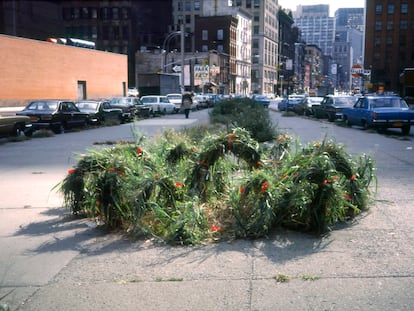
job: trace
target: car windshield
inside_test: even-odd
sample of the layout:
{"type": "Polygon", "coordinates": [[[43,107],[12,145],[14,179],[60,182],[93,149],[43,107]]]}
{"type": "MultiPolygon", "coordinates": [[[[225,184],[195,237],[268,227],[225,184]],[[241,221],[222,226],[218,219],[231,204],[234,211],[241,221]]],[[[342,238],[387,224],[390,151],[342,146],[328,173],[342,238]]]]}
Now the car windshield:
{"type": "Polygon", "coordinates": [[[176,100],[181,100],[181,95],[168,95],[167,98],[171,100],[171,99],[176,100]]]}
{"type": "Polygon", "coordinates": [[[370,99],[370,107],[373,108],[408,108],[408,106],[404,100],[400,98],[372,98],[374,99],[370,99]]]}
{"type": "Polygon", "coordinates": [[[129,98],[114,98],[111,100],[111,104],[118,105],[122,105],[126,106],[131,105],[131,99],[129,98]]]}
{"type": "Polygon", "coordinates": [[[90,110],[96,110],[98,106],[98,103],[94,102],[80,102],[76,104],[79,109],[90,110]]]}
{"type": "Polygon", "coordinates": [[[160,97],[160,102],[165,103],[169,103],[169,99],[166,97],[160,97]]]}
{"type": "Polygon", "coordinates": [[[335,105],[338,106],[353,106],[354,102],[355,104],[355,99],[352,97],[339,97],[335,99],[335,105]]]}
{"type": "Polygon", "coordinates": [[[37,101],[30,103],[30,105],[25,109],[30,110],[56,110],[57,108],[57,102],[43,101],[37,101]]]}

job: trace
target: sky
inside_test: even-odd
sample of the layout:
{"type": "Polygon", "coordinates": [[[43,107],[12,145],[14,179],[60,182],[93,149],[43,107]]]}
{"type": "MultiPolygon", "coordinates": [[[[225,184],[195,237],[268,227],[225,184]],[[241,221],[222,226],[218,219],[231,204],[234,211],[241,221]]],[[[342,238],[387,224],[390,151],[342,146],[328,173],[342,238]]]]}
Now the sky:
{"type": "Polygon", "coordinates": [[[365,6],[365,0],[347,0],[343,1],[339,0],[279,0],[278,2],[283,8],[287,8],[293,10],[291,11],[296,11],[296,6],[300,4],[303,5],[329,4],[330,10],[330,16],[334,16],[334,12],[339,8],[361,8],[365,6]]]}

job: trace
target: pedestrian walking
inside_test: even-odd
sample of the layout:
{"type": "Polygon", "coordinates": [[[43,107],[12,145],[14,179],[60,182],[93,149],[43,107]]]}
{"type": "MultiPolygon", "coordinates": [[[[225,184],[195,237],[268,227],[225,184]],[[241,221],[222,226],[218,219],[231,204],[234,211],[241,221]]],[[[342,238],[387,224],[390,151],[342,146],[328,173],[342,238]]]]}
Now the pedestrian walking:
{"type": "Polygon", "coordinates": [[[181,106],[184,111],[185,117],[186,118],[188,119],[189,118],[189,114],[192,106],[193,100],[192,101],[193,94],[191,93],[184,93],[182,97],[182,101],[181,106]]]}

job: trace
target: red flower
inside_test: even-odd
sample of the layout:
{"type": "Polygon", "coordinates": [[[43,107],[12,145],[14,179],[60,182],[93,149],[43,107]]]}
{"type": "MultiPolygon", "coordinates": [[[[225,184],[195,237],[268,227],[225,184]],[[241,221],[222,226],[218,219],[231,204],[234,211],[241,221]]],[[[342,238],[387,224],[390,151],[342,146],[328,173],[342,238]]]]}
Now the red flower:
{"type": "Polygon", "coordinates": [[[243,195],[245,188],[244,187],[240,187],[239,191],[241,195],[242,193],[243,195]]]}
{"type": "Polygon", "coordinates": [[[77,169],[73,168],[68,170],[68,174],[72,174],[76,172],[76,170],[77,169]]]}
{"type": "Polygon", "coordinates": [[[139,156],[140,155],[144,152],[143,151],[139,146],[136,150],[136,152],[139,156]]]}
{"type": "Polygon", "coordinates": [[[265,193],[268,189],[269,185],[270,184],[266,181],[262,183],[261,188],[261,193],[265,193]]]}
{"type": "Polygon", "coordinates": [[[116,170],[117,169],[111,167],[107,169],[108,171],[115,172],[116,170]]]}
{"type": "Polygon", "coordinates": [[[356,179],[356,175],[352,175],[350,178],[351,181],[354,181],[356,179]]]}
{"type": "Polygon", "coordinates": [[[184,185],[182,183],[178,182],[176,182],[175,185],[176,188],[182,188],[184,185]]]}
{"type": "Polygon", "coordinates": [[[329,182],[329,180],[324,180],[322,184],[323,185],[327,185],[329,182]]]}
{"type": "Polygon", "coordinates": [[[217,227],[214,225],[212,225],[211,228],[212,231],[215,232],[220,232],[222,229],[223,228],[217,227]]]}

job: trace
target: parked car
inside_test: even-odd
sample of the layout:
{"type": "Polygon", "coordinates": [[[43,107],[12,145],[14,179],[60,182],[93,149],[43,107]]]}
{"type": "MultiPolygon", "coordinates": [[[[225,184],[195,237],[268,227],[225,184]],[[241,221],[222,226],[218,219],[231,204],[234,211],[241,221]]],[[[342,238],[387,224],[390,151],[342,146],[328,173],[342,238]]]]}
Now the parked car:
{"type": "Polygon", "coordinates": [[[389,128],[401,128],[403,135],[409,135],[411,126],[414,125],[414,110],[410,110],[408,105],[405,100],[398,96],[394,95],[374,95],[360,96],[355,104],[352,108],[342,109],[343,116],[342,117],[348,126],[357,125],[361,126],[365,129],[372,127],[381,130],[389,128]]]}
{"type": "Polygon", "coordinates": [[[137,97],[139,96],[139,90],[138,92],[137,88],[128,88],[127,96],[128,94],[128,96],[137,97]]]}
{"type": "Polygon", "coordinates": [[[320,104],[312,105],[312,109],[315,117],[320,118],[326,118],[330,121],[341,120],[342,118],[342,110],[345,108],[351,108],[355,103],[356,97],[348,95],[326,95],[323,99],[320,104]]]}
{"type": "Polygon", "coordinates": [[[297,104],[293,107],[293,111],[298,114],[301,115],[307,115],[305,116],[313,115],[313,110],[312,106],[315,105],[320,105],[320,104],[323,99],[323,97],[321,97],[307,96],[297,104]]]}
{"type": "Polygon", "coordinates": [[[148,96],[143,96],[141,97],[141,101],[143,104],[152,106],[153,115],[154,114],[171,114],[175,111],[176,107],[173,103],[170,102],[166,96],[154,95],[146,95],[148,96]]]}
{"type": "Polygon", "coordinates": [[[181,109],[182,98],[182,94],[178,93],[169,93],[171,94],[167,94],[166,96],[170,102],[174,104],[175,106],[175,112],[179,112],[181,109]]]}
{"type": "Polygon", "coordinates": [[[214,107],[220,100],[220,96],[217,94],[211,93],[207,93],[203,95],[206,96],[207,100],[207,106],[210,107],[214,107]]]}
{"type": "Polygon", "coordinates": [[[36,100],[30,103],[21,111],[15,114],[20,115],[29,116],[32,123],[33,130],[36,130],[44,128],[49,129],[56,133],[61,133],[68,129],[85,126],[88,122],[89,114],[80,111],[72,101],[60,100],[36,100]]]}
{"type": "Polygon", "coordinates": [[[253,100],[257,103],[262,105],[266,108],[268,108],[270,104],[270,102],[269,98],[265,95],[258,94],[254,94],[252,97],[253,100]]]}
{"type": "Polygon", "coordinates": [[[292,94],[278,102],[278,110],[281,111],[292,111],[294,110],[293,107],[304,99],[305,99],[306,96],[304,95],[292,94]]]}
{"type": "Polygon", "coordinates": [[[142,117],[149,117],[152,113],[152,106],[145,105],[141,102],[139,98],[133,97],[115,97],[110,99],[110,103],[111,107],[115,108],[119,108],[123,110],[122,116],[123,122],[128,122],[134,120],[135,116],[142,117]]]}
{"type": "Polygon", "coordinates": [[[196,105],[197,109],[208,108],[209,106],[208,100],[207,96],[199,94],[194,96],[193,101],[195,101],[197,106],[196,105]]]}
{"type": "Polygon", "coordinates": [[[7,137],[11,136],[15,137],[23,134],[27,136],[31,136],[32,132],[32,124],[29,116],[19,116],[0,116],[0,137],[7,137]]]}
{"type": "Polygon", "coordinates": [[[78,107],[81,112],[84,112],[89,114],[88,122],[91,124],[101,124],[106,121],[117,121],[122,122],[122,115],[123,111],[119,108],[115,108],[110,105],[109,101],[105,100],[84,100],[76,102],[76,106],[78,107]]]}

